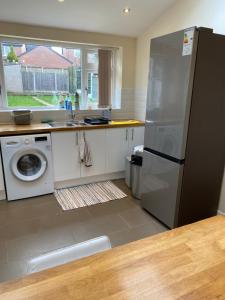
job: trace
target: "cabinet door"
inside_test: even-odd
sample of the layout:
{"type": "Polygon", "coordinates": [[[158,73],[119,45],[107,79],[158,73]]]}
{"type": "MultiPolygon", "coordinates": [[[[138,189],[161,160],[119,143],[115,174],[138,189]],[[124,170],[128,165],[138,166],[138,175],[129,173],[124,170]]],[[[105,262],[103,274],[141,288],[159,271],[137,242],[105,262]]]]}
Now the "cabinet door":
{"type": "Polygon", "coordinates": [[[80,134],[84,134],[90,150],[92,161],[92,166],[88,167],[82,164],[81,171],[81,177],[100,175],[105,173],[106,171],[106,146],[105,148],[106,140],[106,130],[104,129],[98,129],[96,130],[91,130],[80,132],[80,134]]]}
{"type": "Polygon", "coordinates": [[[139,145],[143,145],[144,143],[144,125],[142,128],[142,126],[140,127],[135,127],[129,128],[129,152],[132,153],[134,147],[139,145]]]}
{"type": "Polygon", "coordinates": [[[114,128],[110,129],[107,129],[106,140],[107,141],[106,146],[106,150],[107,154],[106,159],[106,167],[107,173],[117,172],[126,170],[125,169],[125,159],[128,153],[129,147],[129,133],[128,128],[114,128]]]}
{"type": "Polygon", "coordinates": [[[52,140],[53,165],[54,169],[54,177],[55,181],[61,181],[79,178],[80,176],[80,166],[79,155],[78,136],[78,132],[61,131],[63,132],[54,132],[51,134],[52,140]]]}

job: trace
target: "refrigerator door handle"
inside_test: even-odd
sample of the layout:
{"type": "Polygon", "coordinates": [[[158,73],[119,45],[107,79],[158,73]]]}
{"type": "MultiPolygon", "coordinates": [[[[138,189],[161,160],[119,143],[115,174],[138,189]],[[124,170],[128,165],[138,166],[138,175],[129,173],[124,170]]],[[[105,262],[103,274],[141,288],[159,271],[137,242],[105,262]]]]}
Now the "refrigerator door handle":
{"type": "Polygon", "coordinates": [[[145,119],[145,123],[148,124],[154,124],[155,122],[154,121],[146,120],[145,119]]]}
{"type": "Polygon", "coordinates": [[[126,142],[128,139],[128,129],[126,129],[126,142]]]}

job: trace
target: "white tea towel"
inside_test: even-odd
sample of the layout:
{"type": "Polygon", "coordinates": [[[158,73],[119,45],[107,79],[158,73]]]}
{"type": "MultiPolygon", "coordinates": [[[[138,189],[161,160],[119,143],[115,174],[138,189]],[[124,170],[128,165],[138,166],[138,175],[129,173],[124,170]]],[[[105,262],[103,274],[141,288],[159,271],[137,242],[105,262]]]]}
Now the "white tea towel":
{"type": "Polygon", "coordinates": [[[92,161],[90,148],[87,142],[85,137],[85,133],[83,131],[83,135],[81,135],[79,142],[79,146],[80,160],[82,164],[83,162],[85,166],[88,167],[92,166],[92,161]]]}
{"type": "Polygon", "coordinates": [[[84,150],[85,146],[84,135],[81,135],[79,139],[79,148],[80,162],[83,163],[84,159],[84,150]]]}

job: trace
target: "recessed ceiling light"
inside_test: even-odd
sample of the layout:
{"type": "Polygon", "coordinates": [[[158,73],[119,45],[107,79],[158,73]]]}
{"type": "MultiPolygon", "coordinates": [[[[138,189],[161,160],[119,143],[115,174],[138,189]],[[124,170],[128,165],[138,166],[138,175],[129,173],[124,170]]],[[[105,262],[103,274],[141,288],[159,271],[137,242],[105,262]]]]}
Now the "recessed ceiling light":
{"type": "Polygon", "coordinates": [[[65,1],[63,0],[57,0],[58,2],[63,3],[65,1]]]}
{"type": "Polygon", "coordinates": [[[129,7],[125,7],[123,10],[123,12],[126,16],[127,15],[130,13],[131,9],[129,7]]]}

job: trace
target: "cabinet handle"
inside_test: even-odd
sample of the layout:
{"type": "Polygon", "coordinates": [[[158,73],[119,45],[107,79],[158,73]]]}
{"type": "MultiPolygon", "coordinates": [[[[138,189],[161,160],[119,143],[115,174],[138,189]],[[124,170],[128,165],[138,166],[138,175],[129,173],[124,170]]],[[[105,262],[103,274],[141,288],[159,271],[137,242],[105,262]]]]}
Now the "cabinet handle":
{"type": "Polygon", "coordinates": [[[128,129],[126,129],[126,142],[128,139],[128,129]]]}
{"type": "Polygon", "coordinates": [[[78,132],[76,132],[76,145],[78,145],[78,132]]]}
{"type": "Polygon", "coordinates": [[[134,128],[132,128],[132,142],[134,139],[134,128]]]}

